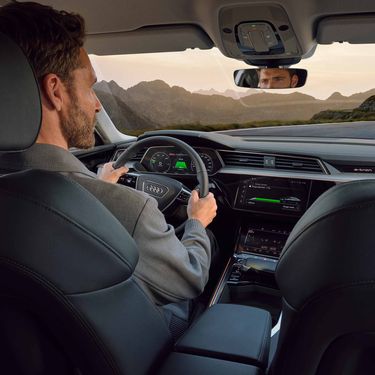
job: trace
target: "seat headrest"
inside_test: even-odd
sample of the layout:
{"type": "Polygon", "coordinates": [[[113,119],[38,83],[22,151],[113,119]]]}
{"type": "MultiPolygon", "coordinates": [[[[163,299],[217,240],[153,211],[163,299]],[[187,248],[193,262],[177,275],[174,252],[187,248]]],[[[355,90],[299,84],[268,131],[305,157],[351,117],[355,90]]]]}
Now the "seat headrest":
{"type": "Polygon", "coordinates": [[[0,33],[0,108],[1,123],[0,128],[0,151],[20,151],[29,148],[35,141],[38,135],[41,123],[42,113],[39,88],[33,71],[26,57],[20,48],[4,34],[0,33]]]}

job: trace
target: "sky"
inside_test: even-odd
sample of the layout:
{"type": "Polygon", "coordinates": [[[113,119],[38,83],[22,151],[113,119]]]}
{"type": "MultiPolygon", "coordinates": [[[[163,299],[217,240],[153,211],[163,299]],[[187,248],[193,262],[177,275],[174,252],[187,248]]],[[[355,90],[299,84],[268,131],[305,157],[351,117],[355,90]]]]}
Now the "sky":
{"type": "MultiPolygon", "coordinates": [[[[180,86],[192,92],[200,90],[214,89],[221,92],[231,89],[241,92],[249,89],[236,87],[233,81],[233,70],[252,67],[243,62],[225,57],[217,48],[209,50],[188,50],[181,52],[107,56],[100,56],[90,55],[91,60],[99,81],[104,80],[108,81],[113,80],[125,89],[135,85],[141,81],[163,80],[172,86],[180,86]]],[[[319,45],[311,58],[305,59],[293,67],[308,69],[308,79],[304,88],[276,91],[280,93],[288,93],[296,91],[308,94],[320,99],[325,99],[335,92],[339,92],[346,96],[375,88],[375,45],[352,45],[346,43],[330,45],[319,45]]]]}

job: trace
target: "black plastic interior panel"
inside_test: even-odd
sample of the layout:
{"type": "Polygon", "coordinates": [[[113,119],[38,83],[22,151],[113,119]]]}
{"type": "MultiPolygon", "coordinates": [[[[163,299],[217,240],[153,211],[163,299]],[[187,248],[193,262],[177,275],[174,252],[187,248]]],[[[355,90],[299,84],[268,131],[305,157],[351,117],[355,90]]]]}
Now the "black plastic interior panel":
{"type": "Polygon", "coordinates": [[[213,42],[203,29],[195,25],[172,25],[162,26],[143,27],[133,31],[111,33],[95,34],[89,34],[85,43],[85,47],[92,53],[99,55],[129,54],[151,52],[159,52],[182,51],[189,48],[209,49],[213,47],[213,42]]]}
{"type": "Polygon", "coordinates": [[[221,26],[221,36],[226,53],[229,57],[247,60],[281,59],[291,59],[302,56],[302,51],[287,14],[281,6],[276,4],[256,5],[251,4],[249,5],[223,8],[219,15],[219,23],[221,26]]]}
{"type": "Polygon", "coordinates": [[[371,43],[375,43],[375,14],[362,14],[360,15],[356,15],[334,16],[325,18],[319,22],[317,30],[317,42],[320,44],[330,44],[336,42],[348,42],[354,44],[371,43]]]}

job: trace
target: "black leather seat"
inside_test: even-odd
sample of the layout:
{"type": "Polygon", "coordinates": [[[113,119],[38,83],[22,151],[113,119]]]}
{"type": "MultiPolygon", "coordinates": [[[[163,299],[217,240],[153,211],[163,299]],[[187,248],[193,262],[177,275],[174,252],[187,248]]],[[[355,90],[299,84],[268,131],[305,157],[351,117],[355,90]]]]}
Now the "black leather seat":
{"type": "Polygon", "coordinates": [[[70,374],[74,366],[90,374],[146,374],[171,348],[171,341],[168,330],[160,313],[142,292],[131,276],[138,259],[138,255],[134,242],[120,224],[96,199],[75,183],[60,175],[41,171],[27,171],[0,178],[0,226],[3,233],[0,254],[0,291],[7,318],[2,321],[17,328],[19,318],[24,322],[25,332],[13,340],[12,330],[7,330],[7,342],[18,348],[13,350],[13,356],[17,358],[15,365],[39,362],[40,369],[25,373],[56,373],[62,362],[70,374]],[[51,347],[54,355],[61,357],[59,361],[54,360],[49,364],[51,347]],[[38,355],[27,350],[31,339],[38,355]],[[11,314],[17,314],[18,318],[14,320],[11,314]]]}
{"type": "MultiPolygon", "coordinates": [[[[130,277],[138,260],[138,253],[133,240],[118,221],[95,198],[76,183],[58,174],[32,170],[13,174],[0,178],[0,221],[1,235],[0,258],[0,310],[1,344],[0,374],[58,374],[73,373],[74,368],[89,374],[142,374],[148,372],[171,349],[171,339],[161,314],[130,277]]],[[[25,58],[16,45],[4,36],[0,36],[0,56],[7,56],[0,64],[0,97],[2,120],[0,131],[0,147],[1,151],[22,150],[34,143],[39,130],[41,119],[41,108],[38,87],[32,72],[25,58]]]]}
{"type": "MultiPolygon", "coordinates": [[[[30,170],[2,176],[0,182],[0,373],[8,375],[85,375],[126,375],[191,373],[204,374],[258,375],[260,370],[249,365],[192,355],[172,352],[172,340],[161,312],[154,306],[132,278],[132,274],[137,263],[138,254],[134,241],[122,226],[103,205],[77,183],[59,174],[43,171],[30,170]]],[[[38,86],[26,59],[16,45],[0,34],[0,81],[0,112],[2,119],[0,130],[0,151],[22,150],[32,145],[37,136],[41,121],[41,109],[38,86]]]]}
{"type": "Polygon", "coordinates": [[[273,374],[282,374],[325,374],[336,375],[375,374],[375,181],[367,180],[348,183],[336,186],[320,197],[300,220],[292,232],[283,251],[276,272],[277,280],[283,296],[283,316],[277,352],[273,364],[273,374]]]}

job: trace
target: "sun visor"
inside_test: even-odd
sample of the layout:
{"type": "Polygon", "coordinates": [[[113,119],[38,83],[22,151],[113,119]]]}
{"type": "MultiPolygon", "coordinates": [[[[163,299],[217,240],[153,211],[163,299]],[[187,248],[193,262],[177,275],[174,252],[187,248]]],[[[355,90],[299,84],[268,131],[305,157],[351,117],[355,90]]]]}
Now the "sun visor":
{"type": "Polygon", "coordinates": [[[167,25],[169,26],[145,27],[132,31],[128,31],[112,33],[91,34],[87,35],[85,47],[90,54],[103,55],[128,54],[181,51],[191,48],[208,49],[213,48],[213,43],[205,31],[198,26],[192,25],[167,25]]]}
{"type": "Polygon", "coordinates": [[[330,44],[336,42],[348,42],[354,44],[358,44],[375,43],[375,14],[369,14],[365,15],[334,16],[325,18],[319,22],[317,30],[317,35],[316,39],[319,44],[330,44]]]}
{"type": "Polygon", "coordinates": [[[6,36],[0,33],[0,97],[0,113],[1,117],[0,134],[0,151],[18,151],[27,149],[34,143],[38,135],[41,123],[42,115],[40,96],[39,89],[32,69],[27,59],[19,47],[6,36]]]}

